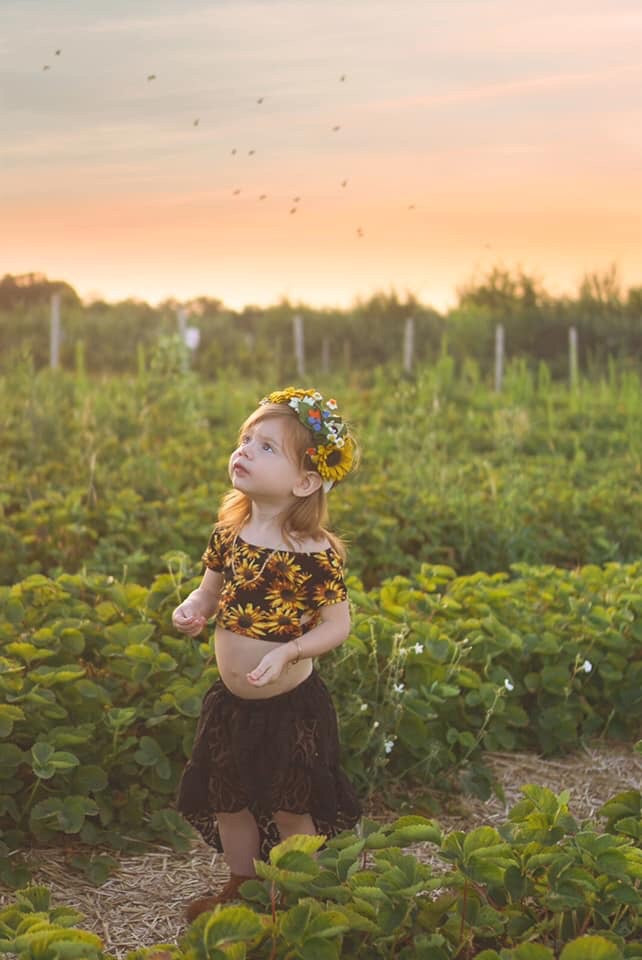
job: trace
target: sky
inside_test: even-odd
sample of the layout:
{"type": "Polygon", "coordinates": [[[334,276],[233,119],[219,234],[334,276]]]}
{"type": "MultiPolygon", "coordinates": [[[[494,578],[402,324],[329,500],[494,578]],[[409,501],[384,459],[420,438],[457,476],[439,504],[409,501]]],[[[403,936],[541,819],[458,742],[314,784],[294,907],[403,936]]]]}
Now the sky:
{"type": "Polygon", "coordinates": [[[605,272],[615,263],[623,288],[642,284],[642,7],[638,0],[335,0],[0,0],[0,276],[36,271],[71,284],[83,298],[164,300],[209,296],[237,309],[282,300],[343,308],[378,291],[408,293],[442,311],[456,302],[458,287],[481,278],[494,266],[525,271],[554,295],[575,294],[586,272],[605,272]]]}

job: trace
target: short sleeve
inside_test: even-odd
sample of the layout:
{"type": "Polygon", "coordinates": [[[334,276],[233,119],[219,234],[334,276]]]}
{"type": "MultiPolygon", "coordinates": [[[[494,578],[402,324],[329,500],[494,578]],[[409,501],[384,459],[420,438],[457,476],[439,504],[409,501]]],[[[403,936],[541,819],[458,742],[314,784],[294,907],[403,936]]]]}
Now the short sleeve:
{"type": "Polygon", "coordinates": [[[224,539],[222,534],[218,527],[214,527],[209,539],[208,544],[201,558],[206,567],[216,572],[222,572],[224,568],[224,539]]]}
{"type": "Polygon", "coordinates": [[[322,559],[315,562],[309,586],[311,604],[316,608],[341,602],[346,600],[348,596],[343,574],[343,566],[340,558],[333,550],[323,555],[322,559]]]}

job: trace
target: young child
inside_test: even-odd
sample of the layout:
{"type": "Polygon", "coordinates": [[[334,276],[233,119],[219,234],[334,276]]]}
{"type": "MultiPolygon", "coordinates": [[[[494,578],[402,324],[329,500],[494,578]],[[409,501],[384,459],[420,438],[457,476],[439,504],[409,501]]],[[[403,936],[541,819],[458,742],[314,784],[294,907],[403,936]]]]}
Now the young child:
{"type": "Polygon", "coordinates": [[[239,884],[255,875],[254,859],[267,859],[271,847],[292,834],[322,834],[329,837],[356,824],[361,816],[360,802],[340,765],[336,714],[328,690],[313,666],[313,659],[344,642],[350,630],[349,606],[341,568],[346,552],[340,540],[326,529],[326,493],[349,473],[357,461],[357,446],[333,399],[325,400],[317,391],[290,388],[267,395],[241,427],[238,445],[228,460],[232,489],[225,495],[203,559],[206,569],[200,585],[172,612],[174,627],[191,637],[199,634],[209,618],[216,614],[215,651],[220,678],[204,696],[191,758],[182,773],[176,807],[212,847],[224,853],[232,877],[218,896],[208,894],[190,903],[185,913],[189,921],[219,903],[235,899],[239,884]]]}

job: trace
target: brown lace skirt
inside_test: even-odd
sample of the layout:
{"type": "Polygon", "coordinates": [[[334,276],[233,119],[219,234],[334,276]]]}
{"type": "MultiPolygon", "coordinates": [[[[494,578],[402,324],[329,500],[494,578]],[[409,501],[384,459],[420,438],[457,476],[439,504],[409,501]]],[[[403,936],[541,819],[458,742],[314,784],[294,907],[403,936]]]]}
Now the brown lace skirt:
{"type": "Polygon", "coordinates": [[[318,833],[330,837],[355,825],[361,817],[361,807],[355,792],[339,762],[339,745],[336,714],[327,687],[314,669],[308,678],[291,691],[266,699],[243,699],[231,693],[219,679],[204,696],[191,757],[183,771],[176,799],[176,808],[202,836],[205,841],[219,851],[223,850],[216,819],[216,812],[237,812],[247,807],[253,813],[259,828],[261,858],[267,861],[271,847],[281,841],[273,815],[278,810],[310,815],[318,833]]]}

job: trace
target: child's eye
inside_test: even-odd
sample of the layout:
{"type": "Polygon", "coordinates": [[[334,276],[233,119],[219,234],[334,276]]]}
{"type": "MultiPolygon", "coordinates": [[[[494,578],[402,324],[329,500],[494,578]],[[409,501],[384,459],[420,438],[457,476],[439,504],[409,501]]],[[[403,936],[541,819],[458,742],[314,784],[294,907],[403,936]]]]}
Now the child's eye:
{"type": "Polygon", "coordinates": [[[240,445],[244,445],[248,443],[250,439],[250,437],[247,433],[240,438],[240,445]]]}
{"type": "Polygon", "coordinates": [[[263,449],[273,452],[273,449],[270,443],[268,442],[264,442],[263,445],[263,449]]]}

